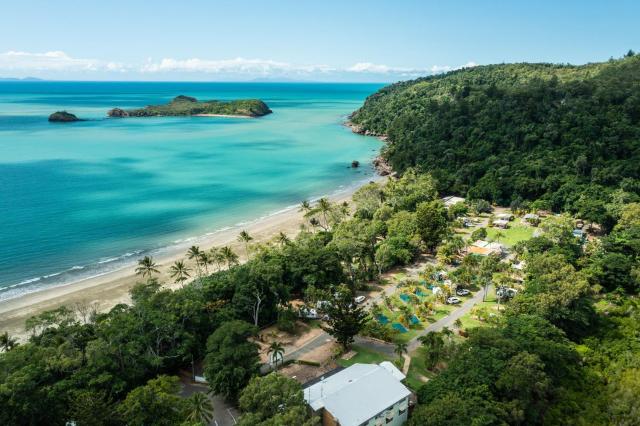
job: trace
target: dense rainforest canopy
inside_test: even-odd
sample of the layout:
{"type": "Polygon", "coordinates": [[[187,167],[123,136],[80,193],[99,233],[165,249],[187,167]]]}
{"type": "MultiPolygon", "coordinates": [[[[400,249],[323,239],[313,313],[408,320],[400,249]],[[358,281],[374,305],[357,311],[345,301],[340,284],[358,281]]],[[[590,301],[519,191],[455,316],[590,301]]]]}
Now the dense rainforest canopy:
{"type": "Polygon", "coordinates": [[[362,108],[353,114],[352,121],[363,131],[388,135],[389,144],[385,153],[392,166],[401,173],[409,167],[419,167],[435,176],[440,192],[466,195],[474,199],[484,199],[503,205],[524,200],[539,200],[538,205],[558,211],[569,211],[599,222],[606,222],[602,208],[610,199],[617,188],[632,193],[640,190],[637,180],[640,176],[640,56],[630,53],[623,59],[580,66],[524,63],[480,66],[391,85],[370,96],[362,108]]]}

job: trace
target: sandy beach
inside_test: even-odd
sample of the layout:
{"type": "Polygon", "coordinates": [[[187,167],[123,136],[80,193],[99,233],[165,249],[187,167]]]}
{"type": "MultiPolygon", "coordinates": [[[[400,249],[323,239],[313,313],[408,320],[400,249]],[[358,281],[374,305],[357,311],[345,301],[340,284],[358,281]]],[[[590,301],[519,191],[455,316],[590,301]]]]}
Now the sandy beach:
{"type": "MultiPolygon", "coordinates": [[[[0,329],[23,341],[27,336],[24,326],[26,320],[33,315],[62,306],[72,307],[77,304],[94,305],[101,311],[108,310],[119,303],[128,303],[130,300],[128,291],[136,283],[142,279],[135,274],[135,265],[97,277],[28,294],[21,297],[0,302],[0,329]]],[[[232,228],[201,239],[196,244],[202,249],[209,249],[215,246],[231,246],[244,262],[244,246],[237,241],[238,233],[244,229],[254,238],[254,243],[269,241],[281,231],[293,238],[298,233],[304,221],[303,214],[295,207],[244,225],[232,228]]],[[[175,261],[185,257],[184,252],[161,257],[157,256],[153,258],[160,266],[160,281],[168,288],[177,288],[168,275],[168,268],[175,261]]],[[[350,201],[357,186],[329,197],[334,202],[350,201]]],[[[382,179],[375,176],[374,180],[382,179]]]]}

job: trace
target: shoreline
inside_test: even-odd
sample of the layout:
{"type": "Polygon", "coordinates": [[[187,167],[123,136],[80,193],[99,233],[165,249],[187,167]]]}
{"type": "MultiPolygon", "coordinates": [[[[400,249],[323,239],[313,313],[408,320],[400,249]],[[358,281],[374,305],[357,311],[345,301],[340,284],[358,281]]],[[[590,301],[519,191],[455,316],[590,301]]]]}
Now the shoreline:
{"type": "MultiPolygon", "coordinates": [[[[72,307],[78,304],[95,307],[99,311],[105,311],[120,303],[130,303],[129,289],[142,278],[135,274],[136,262],[120,269],[59,286],[54,286],[0,302],[0,329],[21,340],[29,336],[25,328],[25,321],[33,315],[62,306],[72,307]]],[[[224,228],[218,232],[196,238],[193,244],[207,250],[215,246],[229,246],[239,254],[241,262],[245,262],[243,245],[237,241],[237,235],[241,230],[245,230],[254,237],[254,243],[266,242],[282,231],[290,237],[296,236],[300,229],[300,225],[304,223],[303,214],[298,211],[297,207],[289,207],[284,209],[229,228],[224,228]]],[[[168,274],[168,268],[175,261],[185,257],[186,248],[182,253],[169,253],[154,256],[154,260],[158,263],[160,271],[158,277],[164,288],[175,289],[180,286],[173,284],[168,274]]],[[[356,190],[370,181],[385,180],[382,176],[375,174],[344,189],[327,196],[332,202],[351,201],[351,197],[356,190]]]]}

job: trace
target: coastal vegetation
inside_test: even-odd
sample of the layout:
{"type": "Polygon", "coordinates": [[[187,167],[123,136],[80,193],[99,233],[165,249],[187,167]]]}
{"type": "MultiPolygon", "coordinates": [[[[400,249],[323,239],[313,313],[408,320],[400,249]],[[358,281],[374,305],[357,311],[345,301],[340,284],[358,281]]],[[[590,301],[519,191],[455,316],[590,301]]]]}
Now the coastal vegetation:
{"type": "Polygon", "coordinates": [[[115,108],[108,112],[108,116],[116,118],[133,117],[168,116],[220,115],[233,116],[237,116],[258,117],[266,115],[272,112],[269,108],[263,101],[255,99],[224,101],[211,100],[209,101],[199,101],[195,98],[183,95],[179,95],[164,105],[150,105],[143,108],[127,110],[115,108]]]}

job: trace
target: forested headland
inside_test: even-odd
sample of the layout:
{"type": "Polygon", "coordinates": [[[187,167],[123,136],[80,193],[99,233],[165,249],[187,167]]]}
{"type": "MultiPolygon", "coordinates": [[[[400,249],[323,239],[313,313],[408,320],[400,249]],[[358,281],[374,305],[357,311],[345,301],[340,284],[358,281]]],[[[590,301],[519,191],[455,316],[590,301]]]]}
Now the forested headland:
{"type": "Polygon", "coordinates": [[[629,52],[624,58],[579,66],[523,63],[480,66],[387,86],[369,97],[362,108],[354,113],[351,120],[362,131],[387,135],[389,144],[383,155],[399,173],[412,166],[432,174],[441,192],[465,195],[472,199],[483,199],[505,206],[536,202],[535,207],[568,212],[610,227],[613,222],[612,212],[607,212],[604,206],[622,193],[637,191],[640,172],[640,57],[629,52]]]}

